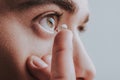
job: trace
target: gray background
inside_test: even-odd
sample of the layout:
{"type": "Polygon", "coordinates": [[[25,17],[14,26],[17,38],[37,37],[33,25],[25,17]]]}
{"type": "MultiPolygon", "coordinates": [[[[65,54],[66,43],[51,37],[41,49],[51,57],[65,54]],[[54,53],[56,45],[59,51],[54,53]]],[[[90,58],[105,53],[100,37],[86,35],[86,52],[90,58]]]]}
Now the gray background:
{"type": "Polygon", "coordinates": [[[82,41],[83,41],[88,52],[90,57],[91,57],[95,65],[97,72],[97,74],[95,80],[120,80],[120,0],[89,0],[89,5],[91,13],[90,22],[88,23],[87,30],[86,32],[81,34],[82,41]]]}

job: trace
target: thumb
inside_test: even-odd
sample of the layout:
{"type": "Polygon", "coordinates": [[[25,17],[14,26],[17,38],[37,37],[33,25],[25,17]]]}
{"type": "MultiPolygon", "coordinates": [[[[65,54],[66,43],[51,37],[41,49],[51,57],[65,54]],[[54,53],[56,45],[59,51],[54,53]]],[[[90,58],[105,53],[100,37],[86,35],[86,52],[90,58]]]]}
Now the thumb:
{"type": "Polygon", "coordinates": [[[27,63],[27,67],[31,75],[38,80],[49,80],[50,78],[50,73],[48,64],[46,63],[40,58],[36,56],[32,56],[28,58],[27,63]]]}

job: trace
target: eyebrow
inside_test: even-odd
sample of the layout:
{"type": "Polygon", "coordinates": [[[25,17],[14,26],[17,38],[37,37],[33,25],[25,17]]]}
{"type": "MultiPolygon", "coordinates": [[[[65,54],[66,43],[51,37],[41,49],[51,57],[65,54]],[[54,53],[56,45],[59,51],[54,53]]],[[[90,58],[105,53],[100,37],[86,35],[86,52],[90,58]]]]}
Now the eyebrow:
{"type": "Polygon", "coordinates": [[[71,13],[72,13],[76,12],[78,8],[75,3],[71,0],[27,0],[27,1],[22,3],[17,6],[18,9],[23,10],[28,9],[32,7],[34,7],[40,5],[41,6],[49,4],[54,4],[67,11],[71,13]]]}

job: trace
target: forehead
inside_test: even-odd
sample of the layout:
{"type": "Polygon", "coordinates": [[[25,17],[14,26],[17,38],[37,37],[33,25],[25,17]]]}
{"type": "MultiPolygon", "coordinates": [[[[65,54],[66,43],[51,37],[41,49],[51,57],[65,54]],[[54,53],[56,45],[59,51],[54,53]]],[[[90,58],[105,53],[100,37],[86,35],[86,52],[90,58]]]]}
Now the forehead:
{"type": "MultiPolygon", "coordinates": [[[[37,1],[37,0],[0,0],[0,1],[6,1],[6,2],[25,2],[25,1],[37,1]]],[[[80,1],[81,2],[81,1],[84,1],[87,2],[87,0],[67,0],[67,1],[75,1],[75,2],[79,2],[80,1]]],[[[66,0],[56,0],[56,1],[66,1],[66,0]]],[[[53,0],[48,0],[48,1],[53,1],[53,0]]],[[[43,1],[43,0],[39,0],[39,1],[43,1]]],[[[45,1],[45,0],[44,1],[45,1]]]]}
{"type": "Polygon", "coordinates": [[[6,3],[9,4],[15,5],[20,3],[29,2],[27,1],[36,2],[46,2],[44,1],[49,2],[65,2],[74,3],[78,6],[84,6],[82,5],[87,6],[88,2],[87,0],[0,0],[1,3],[1,1],[6,3]]]}
{"type": "Polygon", "coordinates": [[[50,3],[55,4],[61,8],[67,10],[65,11],[69,11],[71,13],[75,13],[76,12],[81,13],[79,12],[84,12],[88,13],[89,12],[88,8],[88,4],[87,0],[3,0],[1,1],[5,1],[7,6],[7,7],[17,9],[16,7],[20,8],[19,7],[21,8],[22,6],[22,9],[30,7],[28,8],[32,7],[39,6],[46,4],[52,4],[50,3]],[[19,4],[23,4],[24,5],[19,5],[19,4]]]}
{"type": "Polygon", "coordinates": [[[78,9],[88,9],[88,1],[86,0],[71,0],[77,5],[78,9]]]}

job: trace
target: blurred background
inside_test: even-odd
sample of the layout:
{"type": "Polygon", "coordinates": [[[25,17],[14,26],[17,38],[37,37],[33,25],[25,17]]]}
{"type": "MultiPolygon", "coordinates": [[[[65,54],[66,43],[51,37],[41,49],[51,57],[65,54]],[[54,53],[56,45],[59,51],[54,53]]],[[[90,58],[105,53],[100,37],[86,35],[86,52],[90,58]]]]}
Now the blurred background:
{"type": "Polygon", "coordinates": [[[95,80],[120,80],[120,0],[89,0],[89,5],[91,13],[90,22],[89,22],[87,27],[87,31],[83,33],[81,33],[81,38],[84,43],[87,50],[95,65],[97,72],[97,74],[95,80]]]}

